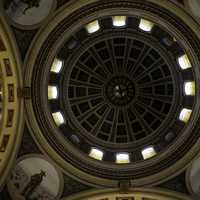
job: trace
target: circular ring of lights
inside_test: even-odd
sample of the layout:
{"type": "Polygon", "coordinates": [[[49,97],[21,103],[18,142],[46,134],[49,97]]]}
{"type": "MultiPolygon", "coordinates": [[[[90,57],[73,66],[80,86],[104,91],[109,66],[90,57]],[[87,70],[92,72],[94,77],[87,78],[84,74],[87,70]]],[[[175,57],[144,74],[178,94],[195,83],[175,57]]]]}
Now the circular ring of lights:
{"type": "MultiPolygon", "coordinates": [[[[28,123],[33,131],[37,140],[43,148],[66,172],[70,172],[72,176],[77,176],[84,181],[92,184],[108,186],[116,186],[120,180],[131,180],[136,185],[155,184],[181,171],[189,160],[195,155],[191,153],[192,148],[197,150],[199,110],[199,101],[196,94],[199,89],[199,67],[199,39],[186,23],[176,15],[164,8],[151,2],[127,1],[114,0],[116,1],[97,1],[74,10],[71,14],[62,16],[43,36],[42,43],[34,53],[29,70],[27,70],[26,84],[32,88],[32,101],[26,104],[28,115],[35,116],[34,120],[28,123]],[[164,96],[172,96],[166,117],[153,129],[151,134],[135,140],[119,140],[119,152],[116,147],[116,140],[111,142],[101,138],[101,142],[96,143],[94,137],[89,138],[84,130],[77,124],[76,112],[70,110],[69,92],[70,78],[75,79],[78,88],[77,79],[82,76],[72,74],[74,67],[83,53],[89,53],[86,57],[96,53],[102,49],[101,42],[108,43],[116,38],[119,46],[123,46],[124,43],[118,41],[126,39],[130,28],[131,36],[137,33],[138,38],[133,39],[133,43],[146,44],[145,39],[152,38],[151,42],[148,44],[154,51],[158,51],[159,57],[165,58],[166,70],[158,68],[163,65],[158,65],[155,70],[160,69],[162,76],[171,76],[171,89],[166,88],[166,80],[161,85],[160,92],[164,84],[165,91],[174,91],[170,94],[163,93],[164,96]],[[102,29],[112,22],[113,36],[108,35],[110,27],[102,29]],[[95,52],[90,50],[96,45],[100,50],[95,52]],[[165,133],[160,133],[160,127],[165,127],[165,133]],[[118,25],[113,23],[119,16],[118,25]],[[141,43],[140,35],[145,40],[141,43]],[[149,27],[144,27],[145,22],[149,27]],[[153,45],[155,40],[158,45],[153,45]],[[69,119],[68,113],[72,114],[69,119]],[[124,17],[126,21],[124,26],[124,17]],[[161,55],[166,52],[165,56],[161,55]],[[131,25],[132,27],[125,27],[131,25]]],[[[133,78],[126,72],[124,76],[115,74],[108,79],[109,86],[104,84],[105,91],[109,91],[104,100],[114,107],[126,107],[133,102],[138,94],[138,87],[133,78]],[[132,94],[127,97],[127,86],[131,83],[132,94]],[[121,103],[117,103],[116,98],[120,98],[121,103]],[[114,99],[110,100],[114,95],[114,99]]],[[[98,67],[93,70],[86,70],[91,75],[100,76],[101,72],[97,73],[98,67]]],[[[90,109],[79,106],[79,111],[86,109],[82,113],[86,112],[90,109]]],[[[138,117],[144,122],[142,110],[138,117]]],[[[156,60],[153,56],[149,56],[148,62],[152,58],[152,63],[156,60]]],[[[154,87],[150,94],[155,94],[156,89],[154,87]]],[[[89,88],[94,81],[89,83],[85,81],[89,88]]],[[[91,126],[95,118],[91,117],[91,126]]],[[[76,94],[83,92],[76,89],[76,94]]],[[[170,3],[165,3],[175,9],[170,3]]],[[[144,67],[151,65],[143,63],[144,67]]],[[[85,100],[89,101],[86,94],[85,100]]],[[[111,48],[116,46],[111,44],[111,48]]],[[[81,69],[85,69],[83,65],[81,69]]]]}

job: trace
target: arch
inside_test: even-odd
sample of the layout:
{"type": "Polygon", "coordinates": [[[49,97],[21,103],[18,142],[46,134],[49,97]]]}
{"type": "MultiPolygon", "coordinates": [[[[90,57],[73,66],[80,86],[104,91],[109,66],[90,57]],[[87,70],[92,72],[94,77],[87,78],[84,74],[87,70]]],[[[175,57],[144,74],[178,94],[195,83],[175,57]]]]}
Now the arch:
{"type": "Polygon", "coordinates": [[[4,16],[0,13],[0,67],[2,74],[1,78],[2,88],[2,96],[0,105],[1,109],[2,118],[0,124],[1,128],[0,135],[0,190],[3,185],[5,181],[8,176],[15,158],[18,149],[20,144],[22,134],[24,117],[23,116],[23,100],[19,92],[22,87],[22,75],[20,67],[22,66],[14,38],[11,31],[7,25],[4,16]]]}
{"type": "Polygon", "coordinates": [[[169,191],[171,190],[165,190],[158,188],[133,188],[128,191],[130,192],[123,193],[116,189],[101,189],[91,190],[86,192],[82,192],[71,196],[62,198],[61,200],[134,200],[183,200],[191,200],[191,198],[187,196],[180,193],[169,191]]]}

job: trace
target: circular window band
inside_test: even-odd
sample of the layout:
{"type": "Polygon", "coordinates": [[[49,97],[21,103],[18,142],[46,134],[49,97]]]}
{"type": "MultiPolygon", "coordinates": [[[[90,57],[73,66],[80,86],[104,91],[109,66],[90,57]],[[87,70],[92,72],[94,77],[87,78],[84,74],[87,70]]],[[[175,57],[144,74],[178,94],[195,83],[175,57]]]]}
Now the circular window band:
{"type": "MultiPolygon", "coordinates": [[[[35,119],[34,120],[35,125],[30,123],[31,128],[37,128],[37,133],[39,133],[35,136],[38,140],[40,137],[40,144],[46,144],[45,151],[49,152],[49,156],[54,157],[54,160],[60,163],[60,166],[64,169],[66,173],[70,171],[74,175],[76,174],[81,180],[88,182],[92,184],[99,183],[99,185],[103,185],[112,186],[117,184],[117,180],[112,180],[112,178],[108,178],[108,174],[110,175],[110,172],[102,176],[104,178],[100,178],[102,170],[107,169],[102,163],[83,157],[85,156],[75,149],[71,149],[66,155],[66,149],[63,148],[62,139],[59,135],[59,132],[55,125],[56,124],[49,124],[49,122],[53,122],[52,118],[49,112],[48,116],[37,116],[37,123],[35,119]],[[79,158],[82,157],[87,164],[87,169],[85,168],[86,166],[81,166],[82,163],[79,162],[75,164],[75,160],[73,160],[73,155],[74,157],[76,153],[79,158]],[[51,136],[60,137],[59,143],[56,142],[55,137],[52,141],[51,136]],[[41,130],[38,130],[38,124],[40,121],[44,123],[39,125],[41,130]],[[60,150],[65,151],[65,154],[61,155],[61,151],[60,150]],[[96,172],[90,172],[94,167],[96,172]],[[51,144],[52,146],[47,145],[46,140],[48,140],[48,144],[51,144]],[[41,133],[45,131],[45,136],[41,133]],[[56,151],[51,148],[54,146],[56,151]],[[56,152],[59,152],[59,157],[56,152]],[[90,173],[93,175],[87,174],[85,173],[90,173]],[[98,166],[100,167],[98,170],[98,166]],[[55,130],[52,132],[50,131],[55,130]],[[78,167],[79,169],[75,168],[78,167]]],[[[146,170],[141,170],[140,165],[134,165],[135,169],[131,173],[126,175],[128,167],[126,166],[111,166],[113,170],[120,172],[120,169],[122,174],[121,178],[130,177],[130,174],[139,174],[134,172],[140,172],[140,175],[133,181],[138,185],[158,183],[161,179],[167,175],[174,174],[177,169],[181,169],[193,156],[190,150],[186,157],[183,157],[192,145],[194,149],[198,149],[195,144],[198,138],[198,135],[195,135],[196,130],[192,133],[193,137],[190,137],[191,129],[193,126],[191,121],[196,124],[198,114],[194,111],[191,119],[184,131],[184,137],[180,136],[179,141],[175,141],[175,144],[173,144],[171,149],[171,153],[173,152],[176,157],[171,157],[169,152],[165,151],[165,156],[168,155],[162,162],[158,155],[150,161],[145,161],[143,166],[146,170]],[[183,149],[179,147],[185,143],[188,148],[183,149]],[[152,173],[152,177],[144,178],[144,177],[148,176],[152,173]],[[178,160],[179,160],[179,164],[173,164],[178,160]],[[180,142],[181,137],[185,139],[180,142]],[[169,165],[173,165],[170,168],[169,165]],[[154,164],[157,162],[157,165],[154,164]],[[148,165],[148,169],[146,168],[148,165]],[[186,139],[191,138],[188,140],[186,139]]],[[[148,11],[152,10],[155,8],[154,12],[166,19],[172,19],[171,23],[176,27],[181,26],[181,31],[184,36],[182,37],[179,31],[175,32],[176,39],[181,38],[183,41],[183,46],[187,46],[187,42],[184,38],[188,38],[190,43],[193,48],[188,50],[192,65],[194,66],[199,62],[197,58],[194,53],[195,50],[197,55],[199,51],[196,45],[200,44],[199,43],[198,39],[188,27],[184,25],[184,22],[180,23],[179,19],[175,18],[170,14],[162,9],[159,10],[156,5],[153,9],[153,4],[145,3],[145,6],[137,2],[130,2],[128,1],[124,2],[116,1],[116,4],[121,7],[126,5],[140,8],[143,10],[140,12],[144,13],[144,9],[148,8],[148,11]],[[191,38],[194,38],[195,42],[190,41],[191,38]]],[[[40,95],[35,91],[44,91],[47,85],[42,85],[42,89],[40,88],[31,88],[34,95],[33,104],[37,105],[36,107],[34,106],[38,113],[40,113],[40,99],[42,92],[40,95]]],[[[40,65],[45,66],[49,66],[52,60],[46,62],[42,62],[41,55],[44,56],[46,52],[50,52],[43,43],[43,47],[46,50],[41,50],[42,54],[37,57],[38,59],[34,65],[37,66],[41,69],[40,65]]],[[[58,40],[56,39],[53,41],[53,37],[58,35],[52,32],[53,36],[48,43],[52,42],[51,44],[57,44],[58,46],[54,48],[53,52],[51,51],[55,56],[60,44],[61,40],[57,43],[53,43],[58,40]]],[[[41,77],[37,77],[37,74],[43,75],[46,72],[42,72],[35,68],[32,81],[41,81],[41,77]]],[[[28,114],[35,115],[33,109],[28,106],[32,106],[32,102],[28,102],[26,106],[27,106],[28,114]]],[[[199,74],[198,69],[196,67],[192,68],[197,76],[199,74]]],[[[193,109],[199,107],[196,98],[195,101],[195,105],[193,109]]],[[[43,109],[48,109],[48,105],[42,104],[43,109]]],[[[94,3],[90,6],[93,8],[91,13],[94,13],[94,3]]],[[[146,13],[146,18],[151,19],[153,18],[146,13]]],[[[68,30],[63,23],[62,30],[68,30]]],[[[26,82],[29,87],[30,84],[30,80],[27,79],[26,82]]],[[[44,102],[46,102],[45,97],[42,97],[44,102]]],[[[68,150],[72,147],[69,143],[68,150]]],[[[81,15],[81,9],[77,12],[81,15]]],[[[112,15],[116,15],[116,11],[115,11],[112,15]]],[[[69,19],[74,19],[71,15],[69,19]]],[[[102,5],[108,8],[106,4],[102,5]]],[[[91,11],[91,10],[87,8],[87,11],[91,11]]],[[[95,15],[91,20],[95,19],[95,15]]],[[[56,29],[57,34],[59,29],[56,29]]],[[[50,56],[45,56],[46,59],[50,56]]],[[[67,22],[71,23],[68,19],[67,22]]],[[[74,13],[74,15],[80,16],[74,13]]]]}

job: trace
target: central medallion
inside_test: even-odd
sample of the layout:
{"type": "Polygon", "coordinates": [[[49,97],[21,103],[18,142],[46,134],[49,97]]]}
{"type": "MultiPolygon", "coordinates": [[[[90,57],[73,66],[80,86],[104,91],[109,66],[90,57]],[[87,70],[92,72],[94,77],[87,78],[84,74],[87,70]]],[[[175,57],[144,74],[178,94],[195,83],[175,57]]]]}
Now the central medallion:
{"type": "Polygon", "coordinates": [[[135,95],[135,87],[133,83],[128,77],[119,75],[120,76],[115,76],[109,80],[105,87],[105,94],[107,98],[110,103],[116,106],[125,106],[127,105],[134,99],[135,95]]]}
{"type": "MultiPolygon", "coordinates": [[[[67,105],[66,109],[67,115],[74,119],[72,123],[77,130],[78,134],[83,135],[92,144],[99,142],[100,146],[103,141],[108,148],[113,148],[114,143],[118,149],[118,143],[124,144],[129,144],[132,149],[132,143],[139,140],[144,139],[151,135],[156,135],[157,132],[162,131],[163,124],[168,118],[168,114],[173,103],[174,90],[173,79],[170,69],[165,60],[155,47],[147,41],[143,41],[133,36],[126,35],[122,36],[105,33],[103,41],[101,36],[99,42],[91,40],[89,46],[82,46],[79,58],[72,66],[70,73],[66,72],[69,76],[65,85],[68,86],[66,99],[67,105]]],[[[79,53],[76,50],[75,55],[79,53]]]]}

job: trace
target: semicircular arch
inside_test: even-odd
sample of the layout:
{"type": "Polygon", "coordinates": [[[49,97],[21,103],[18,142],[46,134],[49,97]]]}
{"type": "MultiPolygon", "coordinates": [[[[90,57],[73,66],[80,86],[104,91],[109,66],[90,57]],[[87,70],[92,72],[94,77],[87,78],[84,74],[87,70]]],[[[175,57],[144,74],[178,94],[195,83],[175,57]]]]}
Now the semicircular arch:
{"type": "Polygon", "coordinates": [[[18,149],[20,144],[22,133],[24,119],[23,116],[23,99],[19,92],[23,85],[21,68],[20,68],[22,64],[15,41],[14,37],[3,15],[0,13],[0,68],[1,72],[0,83],[0,116],[1,116],[0,121],[0,188],[2,187],[12,167],[18,149]]]}

